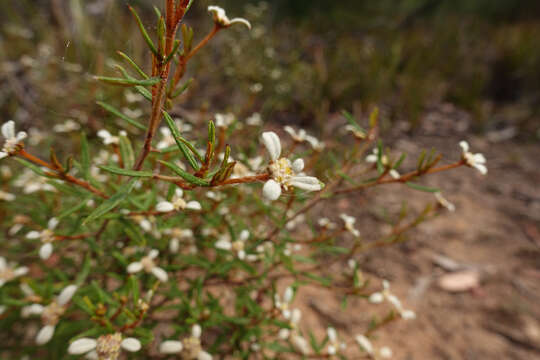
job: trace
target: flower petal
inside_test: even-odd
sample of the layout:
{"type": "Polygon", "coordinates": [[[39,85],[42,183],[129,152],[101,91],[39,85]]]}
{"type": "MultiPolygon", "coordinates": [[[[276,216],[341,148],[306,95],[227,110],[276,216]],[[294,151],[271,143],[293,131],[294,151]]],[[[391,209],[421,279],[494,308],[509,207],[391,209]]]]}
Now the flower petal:
{"type": "Polygon", "coordinates": [[[186,205],[186,209],[195,210],[201,210],[202,208],[200,203],[196,201],[189,201],[186,205]]]}
{"type": "Polygon", "coordinates": [[[41,233],[37,231],[30,231],[26,236],[27,239],[37,239],[41,237],[41,233]]]}
{"type": "Polygon", "coordinates": [[[201,350],[197,355],[197,360],[212,360],[212,355],[207,352],[203,350],[201,350]]]}
{"type": "Polygon", "coordinates": [[[215,247],[219,249],[226,250],[230,251],[232,247],[232,243],[229,240],[225,239],[220,239],[215,243],[215,247]]]}
{"type": "Polygon", "coordinates": [[[172,203],[165,201],[158,203],[156,207],[156,210],[160,212],[169,212],[174,211],[174,206],[172,203]]]}
{"type": "Polygon", "coordinates": [[[291,179],[291,180],[290,184],[293,186],[303,190],[310,191],[318,191],[322,189],[322,187],[321,183],[317,178],[309,176],[296,176],[291,179]]]}
{"type": "Polygon", "coordinates": [[[69,285],[63,289],[57,298],[57,303],[61,306],[62,306],[68,303],[71,299],[77,290],[79,288],[75,285],[69,285]]]}
{"type": "Polygon", "coordinates": [[[164,354],[175,354],[181,352],[183,348],[183,345],[181,341],[168,340],[160,344],[159,351],[164,354]]]}
{"type": "Polygon", "coordinates": [[[270,179],[264,184],[262,192],[264,197],[272,201],[276,200],[280,197],[281,193],[281,186],[274,180],[270,179]]]}
{"type": "Polygon", "coordinates": [[[459,144],[460,148],[461,147],[463,152],[468,152],[469,150],[469,146],[468,142],[464,141],[460,141],[459,144]]]}
{"type": "Polygon", "coordinates": [[[15,125],[14,121],[10,120],[3,124],[1,128],[1,132],[4,138],[6,139],[10,139],[15,137],[15,125]]]}
{"type": "Polygon", "coordinates": [[[42,246],[41,247],[39,251],[39,255],[42,260],[47,260],[51,255],[53,251],[53,246],[51,243],[47,243],[42,246]]]}
{"type": "Polygon", "coordinates": [[[134,263],[130,263],[127,268],[127,272],[131,274],[131,273],[135,273],[140,272],[143,268],[143,266],[141,262],[132,262],[134,263]]]}
{"type": "Polygon", "coordinates": [[[167,282],[168,280],[168,276],[167,272],[163,269],[159,267],[153,267],[151,271],[153,275],[157,278],[162,282],[167,282]]]}
{"type": "Polygon", "coordinates": [[[95,339],[87,338],[80,338],[71,343],[68,349],[68,353],[73,355],[82,354],[89,352],[91,350],[95,349],[97,345],[97,341],[95,339]]]}
{"type": "Polygon", "coordinates": [[[46,325],[39,331],[36,337],[36,344],[41,345],[45,344],[51,340],[54,334],[55,328],[55,326],[51,325],[46,325]]]}
{"type": "Polygon", "coordinates": [[[135,338],[129,337],[124,339],[121,343],[121,347],[125,350],[131,352],[136,352],[140,350],[141,348],[141,344],[139,340],[135,338]]]}
{"type": "Polygon", "coordinates": [[[296,159],[292,164],[292,168],[295,173],[299,173],[300,172],[304,169],[304,163],[303,159],[299,158],[300,159],[296,159]]]}
{"type": "Polygon", "coordinates": [[[280,157],[281,153],[281,145],[280,140],[277,134],[273,132],[264,132],[261,136],[263,143],[265,146],[269,154],[272,161],[275,161],[280,157]]]}
{"type": "Polygon", "coordinates": [[[251,30],[251,25],[249,21],[243,18],[234,18],[229,21],[230,25],[237,23],[244,24],[247,28],[251,30]]]}

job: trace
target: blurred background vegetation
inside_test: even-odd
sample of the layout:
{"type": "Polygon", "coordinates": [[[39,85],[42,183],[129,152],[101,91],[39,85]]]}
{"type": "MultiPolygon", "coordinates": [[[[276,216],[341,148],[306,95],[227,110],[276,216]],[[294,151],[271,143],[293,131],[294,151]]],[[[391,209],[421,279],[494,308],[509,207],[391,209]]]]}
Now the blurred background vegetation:
{"type": "MultiPolygon", "coordinates": [[[[225,8],[231,17],[241,16],[251,20],[254,29],[248,33],[243,27],[234,27],[220,34],[214,42],[202,52],[190,67],[188,76],[195,79],[189,91],[181,99],[179,109],[215,112],[232,111],[240,117],[259,111],[266,120],[317,128],[343,109],[367,110],[374,105],[380,106],[388,125],[400,120],[408,124],[407,131],[415,132],[422,123],[425,110],[443,104],[450,104],[473,115],[473,130],[480,132],[512,126],[520,138],[531,140],[538,137],[540,124],[540,2],[533,0],[341,0],[274,0],[267,2],[240,0],[197,0],[185,21],[195,29],[195,40],[201,39],[212,27],[212,19],[206,12],[206,6],[214,3],[225,8]]],[[[122,50],[148,67],[149,56],[145,52],[144,44],[127,10],[128,2],[142,11],[146,25],[154,29],[155,17],[152,6],[161,5],[161,1],[71,0],[21,0],[0,2],[0,114],[4,120],[13,119],[26,124],[44,127],[73,118],[97,130],[108,117],[94,102],[98,99],[125,103],[121,92],[93,82],[91,74],[113,74],[112,61],[121,62],[115,51],[122,50]]]]}

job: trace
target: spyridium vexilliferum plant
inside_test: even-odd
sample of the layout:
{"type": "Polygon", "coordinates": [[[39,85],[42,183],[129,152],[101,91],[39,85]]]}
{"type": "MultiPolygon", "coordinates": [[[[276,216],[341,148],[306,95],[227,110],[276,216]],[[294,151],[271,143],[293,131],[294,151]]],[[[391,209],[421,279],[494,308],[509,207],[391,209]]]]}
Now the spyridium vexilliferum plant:
{"type": "Polygon", "coordinates": [[[100,141],[90,142],[82,132],[79,153],[61,162],[53,148],[47,161],[26,151],[27,134],[9,120],[1,126],[2,189],[0,195],[5,256],[0,257],[0,326],[11,334],[1,347],[2,358],[43,357],[58,359],[67,356],[107,360],[123,358],[243,359],[298,358],[391,358],[393,350],[375,342],[374,332],[396,320],[416,317],[391,290],[388,280],[371,279],[362,273],[361,254],[405,240],[404,233],[446,208],[453,211],[454,207],[438,190],[417,184],[423,176],[465,166],[487,173],[484,156],[471,153],[467,142],[460,143],[462,153],[458,161],[440,166],[441,154],[422,152],[414,169],[402,170],[405,154],[395,158],[378,137],[377,109],[372,112],[365,130],[347,111],[342,114],[347,123],[339,137],[322,142],[302,129],[286,126],[281,139],[276,131],[262,128],[262,118],[255,113],[244,123],[229,114],[215,114],[215,122],[203,116],[183,122],[175,116],[175,99],[189,88],[190,81],[182,82],[189,62],[218,33],[232,26],[252,27],[244,18],[229,19],[222,8],[209,6],[215,27],[193,47],[194,30],[181,21],[192,4],[187,0],[166,0],[163,14],[157,8],[157,34],[151,39],[134,8],[130,8],[148,47],[153,64],[148,74],[123,52],[118,55],[130,68],[116,64],[120,77],[95,77],[102,82],[128,88],[126,100],[141,107],[124,112],[108,102],[97,102],[108,114],[126,122],[123,129],[102,129],[95,134],[100,141]],[[389,233],[376,241],[364,241],[360,224],[354,216],[329,210],[337,197],[388,184],[404,184],[418,191],[434,192],[434,201],[412,217],[404,207],[389,233]],[[373,318],[366,328],[352,333],[340,330],[330,321],[326,329],[305,328],[300,303],[295,300],[306,284],[327,289],[342,299],[343,311],[367,313],[372,306],[385,306],[386,316],[373,318]],[[9,165],[12,160],[28,168],[17,175],[9,165]],[[349,300],[362,301],[366,308],[347,308],[349,300]],[[147,109],[150,117],[145,124],[135,118],[147,109]],[[321,216],[310,215],[322,203],[327,205],[321,216]],[[140,146],[136,134],[142,130],[146,134],[140,146]],[[90,145],[102,148],[95,157],[90,145]],[[327,271],[342,264],[339,271],[327,271]]]}

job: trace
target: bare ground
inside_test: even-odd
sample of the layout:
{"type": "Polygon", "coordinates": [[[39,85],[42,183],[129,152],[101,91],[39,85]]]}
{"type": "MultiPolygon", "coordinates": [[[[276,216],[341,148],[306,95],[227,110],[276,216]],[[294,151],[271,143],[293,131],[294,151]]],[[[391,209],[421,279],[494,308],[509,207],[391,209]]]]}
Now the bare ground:
{"type": "MultiPolygon", "coordinates": [[[[460,169],[431,176],[422,182],[427,185],[440,187],[447,198],[456,205],[455,213],[447,212],[410,232],[408,241],[401,245],[377,250],[357,259],[363,272],[391,280],[393,290],[417,315],[417,320],[393,322],[379,332],[373,342],[378,347],[386,345],[393,349],[394,359],[514,359],[527,360],[540,358],[540,144],[529,144],[511,140],[491,142],[485,137],[468,137],[472,151],[484,153],[488,160],[489,173],[485,178],[472,169],[460,169]],[[479,276],[480,284],[462,292],[450,292],[438,286],[442,276],[459,271],[479,276]]],[[[450,107],[428,113],[429,120],[420,132],[411,139],[397,133],[393,148],[406,151],[413,157],[425,148],[435,147],[450,160],[458,159],[460,152],[457,144],[468,132],[468,118],[450,107]]],[[[345,314],[339,308],[340,297],[331,293],[321,293],[320,289],[308,289],[299,300],[304,304],[306,330],[334,326],[341,332],[353,334],[365,331],[372,306],[367,305],[365,300],[359,299],[349,302],[349,311],[345,314]]],[[[380,209],[366,210],[371,200],[377,197],[377,203],[389,209],[398,210],[403,200],[407,200],[411,208],[420,211],[425,203],[432,200],[434,196],[395,185],[390,185],[340,200],[338,204],[341,210],[359,218],[359,226],[368,241],[387,230],[380,220],[380,209]]]]}

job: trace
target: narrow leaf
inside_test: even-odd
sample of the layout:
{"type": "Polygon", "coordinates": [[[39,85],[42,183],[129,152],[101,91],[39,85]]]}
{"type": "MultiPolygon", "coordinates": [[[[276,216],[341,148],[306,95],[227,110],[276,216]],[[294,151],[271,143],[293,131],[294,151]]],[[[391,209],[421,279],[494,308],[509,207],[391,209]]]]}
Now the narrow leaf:
{"type": "Polygon", "coordinates": [[[99,76],[95,76],[94,79],[100,81],[110,84],[120,86],[133,86],[137,85],[144,86],[150,86],[158,84],[160,81],[160,77],[155,77],[141,80],[132,78],[121,78],[111,77],[99,76]]]}
{"type": "Polygon", "coordinates": [[[428,187],[413,183],[409,182],[404,183],[411,188],[417,190],[425,192],[435,193],[440,191],[440,189],[436,188],[428,187]]]}
{"type": "Polygon", "coordinates": [[[115,174],[124,176],[137,177],[152,177],[154,173],[147,171],[139,171],[127,169],[125,169],[113,166],[107,166],[103,165],[98,167],[102,169],[102,170],[115,174]]]}
{"type": "Polygon", "coordinates": [[[83,225],[88,223],[97,219],[116,208],[122,201],[124,201],[129,194],[133,189],[137,181],[132,179],[127,185],[123,187],[115,194],[105,201],[99,206],[83,221],[83,225]]]}
{"type": "Polygon", "coordinates": [[[195,176],[185,171],[176,165],[175,164],[160,160],[159,162],[166,166],[173,171],[178,175],[188,182],[199,186],[209,186],[210,184],[209,182],[195,176]]]}
{"type": "Polygon", "coordinates": [[[186,140],[181,136],[173,120],[169,114],[165,111],[163,111],[164,117],[170,130],[174,137],[178,147],[186,158],[193,169],[199,170],[199,166],[196,160],[193,155],[197,156],[198,160],[202,163],[202,159],[198,153],[192,145],[186,140]]]}
{"type": "Polygon", "coordinates": [[[159,54],[153,42],[149,36],[139,16],[132,6],[128,6],[129,9],[132,13],[137,23],[143,37],[151,51],[157,56],[159,56],[159,54]]]}
{"type": "Polygon", "coordinates": [[[103,108],[114,115],[124,120],[137,128],[142,130],[146,130],[146,127],[142,124],[135,120],[127,116],[114,107],[108,104],[101,101],[97,101],[96,103],[103,108]]]}

